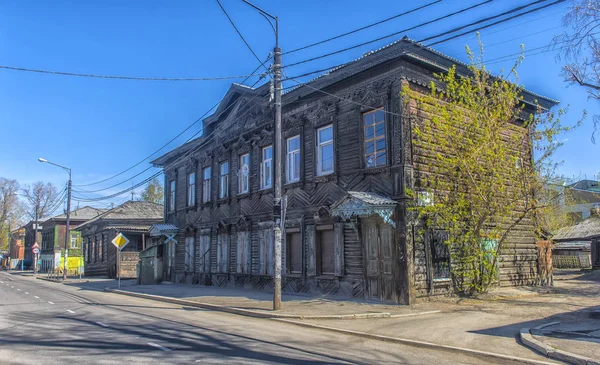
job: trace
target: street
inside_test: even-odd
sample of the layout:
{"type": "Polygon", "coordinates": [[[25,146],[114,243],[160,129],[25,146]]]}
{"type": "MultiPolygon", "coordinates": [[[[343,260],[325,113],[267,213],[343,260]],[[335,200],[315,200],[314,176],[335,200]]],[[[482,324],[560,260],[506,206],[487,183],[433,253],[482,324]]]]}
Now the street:
{"type": "Polygon", "coordinates": [[[0,280],[0,364],[64,364],[68,363],[93,364],[145,364],[149,363],[172,364],[187,363],[270,364],[383,364],[387,363],[416,364],[509,364],[496,359],[471,357],[460,354],[406,346],[313,330],[271,320],[256,319],[111,294],[90,288],[69,286],[1,272],[0,280]]]}

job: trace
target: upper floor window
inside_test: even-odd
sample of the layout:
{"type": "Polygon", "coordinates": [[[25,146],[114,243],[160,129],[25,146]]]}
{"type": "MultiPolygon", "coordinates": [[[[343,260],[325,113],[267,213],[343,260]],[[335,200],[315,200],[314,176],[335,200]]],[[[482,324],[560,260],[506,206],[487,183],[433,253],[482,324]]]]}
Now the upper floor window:
{"type": "Polygon", "coordinates": [[[272,164],[273,150],[272,146],[269,146],[262,148],[261,163],[261,188],[263,189],[272,188],[272,164]]]}
{"type": "Polygon", "coordinates": [[[205,203],[210,201],[211,195],[211,167],[207,167],[203,169],[203,200],[201,200],[205,203]]]}
{"type": "Polygon", "coordinates": [[[364,138],[365,166],[368,168],[386,165],[387,161],[386,156],[386,141],[384,115],[383,109],[379,109],[363,114],[364,138]]]}
{"type": "Polygon", "coordinates": [[[219,198],[224,198],[228,197],[228,186],[229,168],[229,164],[227,161],[220,164],[220,169],[219,190],[219,198]]]}
{"type": "Polygon", "coordinates": [[[249,193],[249,183],[250,165],[250,161],[249,154],[245,154],[240,156],[240,160],[238,178],[238,193],[249,193]]]}
{"type": "Polygon", "coordinates": [[[333,136],[333,126],[329,124],[329,126],[321,128],[317,130],[317,175],[324,175],[329,174],[334,172],[334,159],[333,136]]]}
{"type": "Polygon", "coordinates": [[[193,172],[189,174],[188,173],[187,190],[187,204],[188,206],[192,206],[196,204],[196,174],[197,173],[193,172]]]}
{"type": "Polygon", "coordinates": [[[78,236],[75,234],[73,234],[71,235],[70,248],[75,249],[77,248],[77,240],[78,236]]]}
{"type": "Polygon", "coordinates": [[[294,182],[299,181],[300,177],[300,136],[295,136],[287,139],[287,182],[294,182]]]}
{"type": "Polygon", "coordinates": [[[176,182],[175,180],[171,180],[169,184],[169,209],[170,211],[174,211],[175,209],[175,196],[176,182]]]}

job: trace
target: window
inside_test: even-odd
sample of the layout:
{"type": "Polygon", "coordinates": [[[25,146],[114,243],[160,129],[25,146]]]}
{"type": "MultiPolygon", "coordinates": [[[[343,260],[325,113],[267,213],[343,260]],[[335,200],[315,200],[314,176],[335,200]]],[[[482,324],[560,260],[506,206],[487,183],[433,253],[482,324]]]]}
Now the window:
{"type": "Polygon", "coordinates": [[[230,237],[229,234],[223,233],[218,235],[217,248],[217,272],[222,273],[229,273],[229,241],[230,237]]]}
{"type": "Polygon", "coordinates": [[[239,170],[238,175],[238,193],[242,194],[243,193],[249,193],[249,185],[250,163],[249,154],[245,154],[240,156],[239,170]]]}
{"type": "Polygon", "coordinates": [[[103,262],[106,261],[107,249],[107,238],[106,234],[103,234],[102,237],[102,260],[103,262]]]}
{"type": "Polygon", "coordinates": [[[175,209],[175,196],[176,182],[175,180],[171,180],[169,186],[169,211],[174,211],[175,209]]]}
{"type": "Polygon", "coordinates": [[[184,255],[185,272],[194,272],[194,257],[195,239],[193,236],[189,236],[185,238],[185,257],[184,255]]]}
{"type": "Polygon", "coordinates": [[[250,236],[249,232],[243,231],[238,232],[237,247],[237,260],[236,265],[237,269],[237,273],[244,274],[249,274],[251,266],[251,243],[250,236]]]}
{"type": "Polygon", "coordinates": [[[319,271],[317,272],[321,275],[335,275],[335,267],[334,244],[334,231],[331,227],[330,229],[318,230],[318,241],[317,252],[319,261],[318,266],[319,271]]]}
{"type": "Polygon", "coordinates": [[[199,252],[200,256],[199,263],[199,272],[206,273],[210,272],[210,234],[200,235],[200,245],[199,252]]]}
{"type": "Polygon", "coordinates": [[[261,164],[261,189],[266,189],[272,187],[272,153],[273,151],[272,146],[267,146],[262,149],[261,164]]]}
{"type": "Polygon", "coordinates": [[[72,234],[71,237],[70,248],[75,249],[77,248],[77,240],[78,236],[76,234],[72,234]]]}
{"type": "Polygon", "coordinates": [[[286,241],[286,264],[288,273],[293,274],[302,274],[302,243],[301,234],[298,230],[298,232],[291,232],[287,234],[286,241]]]}
{"type": "Polygon", "coordinates": [[[364,138],[365,166],[368,168],[386,165],[386,142],[384,113],[382,108],[374,111],[363,114],[364,138]]]}
{"type": "Polygon", "coordinates": [[[97,236],[94,236],[94,262],[98,262],[99,254],[99,241],[97,236]]]}
{"type": "Polygon", "coordinates": [[[318,129],[317,134],[317,175],[324,175],[329,174],[334,172],[334,160],[333,137],[333,128],[331,125],[326,127],[318,129]]]}
{"type": "Polygon", "coordinates": [[[189,174],[188,173],[187,184],[187,206],[194,206],[196,203],[196,174],[197,173],[193,172],[189,174]]]}
{"type": "Polygon", "coordinates": [[[272,229],[264,229],[259,231],[259,270],[258,274],[263,275],[272,275],[273,271],[273,242],[272,229]]]}
{"type": "Polygon", "coordinates": [[[445,279],[450,278],[450,254],[446,242],[448,238],[448,232],[441,230],[429,230],[430,238],[430,247],[432,266],[432,275],[433,279],[445,279]]]}
{"type": "Polygon", "coordinates": [[[104,260],[104,235],[102,234],[98,242],[98,260],[99,262],[103,262],[104,260]]]}
{"type": "Polygon", "coordinates": [[[219,198],[223,199],[224,198],[228,197],[228,186],[229,168],[229,164],[228,162],[224,162],[220,164],[220,169],[219,190],[219,198]]]}
{"type": "Polygon", "coordinates": [[[203,202],[205,203],[210,201],[211,195],[211,167],[207,167],[203,169],[203,202]]]}
{"type": "Polygon", "coordinates": [[[287,139],[287,182],[295,182],[300,180],[300,136],[296,136],[287,139]]]}

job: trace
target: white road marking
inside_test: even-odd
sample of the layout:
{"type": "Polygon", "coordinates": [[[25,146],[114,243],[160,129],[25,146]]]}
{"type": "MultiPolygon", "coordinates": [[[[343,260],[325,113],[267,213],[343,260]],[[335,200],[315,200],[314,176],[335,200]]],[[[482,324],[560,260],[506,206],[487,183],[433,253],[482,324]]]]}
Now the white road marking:
{"type": "Polygon", "coordinates": [[[17,291],[21,291],[22,290],[17,288],[17,291]]]}
{"type": "Polygon", "coordinates": [[[36,299],[40,299],[40,297],[36,296],[35,297],[36,299]]]}
{"type": "Polygon", "coordinates": [[[29,293],[27,292],[24,293],[27,295],[29,295],[29,293]]]}
{"type": "Polygon", "coordinates": [[[148,345],[158,348],[163,351],[173,351],[170,348],[164,347],[160,345],[153,343],[149,342],[148,345]]]}
{"type": "Polygon", "coordinates": [[[101,322],[94,322],[97,324],[103,327],[109,327],[109,326],[101,322]]]}
{"type": "Polygon", "coordinates": [[[75,314],[75,312],[71,310],[67,310],[67,312],[74,314],[75,314]]]}
{"type": "Polygon", "coordinates": [[[52,304],[56,304],[50,301],[48,301],[48,303],[54,305],[52,304]]]}

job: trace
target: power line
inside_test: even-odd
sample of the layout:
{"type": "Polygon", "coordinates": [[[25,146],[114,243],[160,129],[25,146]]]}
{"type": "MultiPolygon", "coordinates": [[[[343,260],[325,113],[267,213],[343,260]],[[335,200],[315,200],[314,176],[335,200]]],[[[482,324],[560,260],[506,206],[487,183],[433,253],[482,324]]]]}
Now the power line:
{"type": "Polygon", "coordinates": [[[362,27],[339,35],[298,48],[282,53],[282,55],[286,55],[312,47],[353,34],[366,29],[370,28],[401,17],[431,6],[441,2],[442,0],[438,0],[410,10],[396,15],[382,20],[362,27]]]}
{"type": "MultiPolygon", "coordinates": [[[[96,185],[108,181],[125,173],[140,165],[142,163],[155,155],[177,139],[193,127],[222,102],[220,100],[208,110],[200,117],[198,118],[177,135],[151,154],[138,162],[132,166],[116,174],[102,180],[95,182],[86,184],[74,185],[75,186],[82,187],[96,185]]],[[[253,74],[266,62],[272,57],[268,57],[264,62],[255,69],[252,73],[253,74]]],[[[248,77],[240,83],[243,84],[251,77],[248,77]]],[[[264,73],[259,80],[260,81],[264,77],[264,73]]]]}
{"type": "Polygon", "coordinates": [[[352,46],[336,51],[297,62],[283,66],[283,68],[287,68],[324,58],[340,53],[348,51],[357,48],[385,39],[425,26],[454,16],[468,11],[491,2],[495,0],[487,0],[468,7],[423,23],[398,31],[388,35],[384,36],[365,42],[352,46]]]}
{"type": "Polygon", "coordinates": [[[250,45],[246,40],[239,29],[237,27],[219,0],[216,0],[216,1],[223,12],[239,36],[256,59],[267,72],[269,71],[254,51],[250,45]]]}
{"type": "MultiPolygon", "coordinates": [[[[480,30],[488,28],[493,26],[528,14],[533,13],[552,6],[556,5],[565,1],[566,0],[558,0],[548,4],[544,5],[540,7],[533,9],[527,11],[498,21],[481,27],[475,30],[480,30]]],[[[427,46],[432,46],[441,43],[458,38],[473,32],[473,29],[450,37],[442,40],[431,43],[427,46]]],[[[548,1],[546,0],[539,0],[534,3],[542,1],[548,1]]]]}
{"type": "Polygon", "coordinates": [[[235,76],[213,77],[187,78],[174,78],[152,77],[142,77],[124,76],[106,75],[94,74],[78,73],[37,69],[0,65],[0,69],[4,69],[8,70],[57,75],[65,76],[84,77],[92,78],[111,79],[133,80],[142,81],[214,81],[247,78],[255,76],[260,76],[260,74],[256,74],[235,76]]]}
{"type": "MultiPolygon", "coordinates": [[[[79,199],[79,201],[97,201],[109,199],[116,197],[125,193],[129,193],[131,190],[141,186],[146,183],[159,176],[164,172],[162,170],[135,185],[131,187],[110,195],[102,197],[97,198],[85,199],[79,199]]],[[[222,132],[225,127],[223,126],[216,129],[208,135],[201,145],[191,148],[181,157],[184,158],[195,152],[199,148],[201,148],[210,142],[218,133],[222,132]]],[[[248,107],[240,117],[245,115],[251,110],[253,106],[249,105],[248,107]]],[[[258,97],[255,94],[252,99],[250,99],[249,103],[258,97]]],[[[192,136],[189,141],[196,136],[192,136]]],[[[233,104],[227,107],[230,108],[233,104]]]]}

